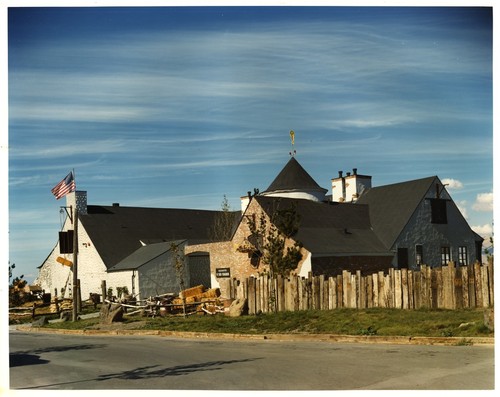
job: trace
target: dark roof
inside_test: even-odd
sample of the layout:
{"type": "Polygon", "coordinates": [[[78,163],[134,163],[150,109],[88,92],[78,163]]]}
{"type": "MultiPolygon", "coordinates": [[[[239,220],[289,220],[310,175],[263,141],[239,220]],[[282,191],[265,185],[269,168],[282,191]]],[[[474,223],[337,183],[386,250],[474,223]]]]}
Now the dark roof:
{"type": "Polygon", "coordinates": [[[299,163],[294,157],[291,157],[287,164],[285,166],[280,172],[265,192],[286,191],[308,191],[315,190],[323,192],[327,192],[327,189],[321,188],[316,182],[299,163]]]}
{"type": "Polygon", "coordinates": [[[85,229],[107,268],[112,267],[141,247],[141,242],[161,242],[187,239],[191,244],[203,243],[211,241],[211,234],[210,230],[216,217],[222,211],[214,211],[191,209],[168,209],[133,207],[88,205],[86,214],[82,214],[78,217],[85,229]]]}
{"type": "Polygon", "coordinates": [[[368,206],[348,203],[331,203],[318,202],[302,199],[280,198],[275,197],[257,196],[255,198],[266,213],[270,215],[277,209],[287,209],[295,206],[299,219],[299,228],[297,233],[293,238],[301,242],[306,249],[311,252],[313,256],[338,255],[354,254],[359,255],[392,255],[382,243],[371,228],[368,206]]]}
{"type": "Polygon", "coordinates": [[[438,177],[433,176],[426,178],[372,188],[365,191],[357,201],[357,205],[362,204],[368,205],[370,209],[370,218],[374,230],[387,248],[391,248],[394,243],[427,193],[438,177]]]}
{"type": "Polygon", "coordinates": [[[176,240],[176,241],[157,243],[152,244],[143,246],[138,249],[115,265],[109,268],[108,271],[112,271],[133,270],[137,269],[162,255],[167,252],[172,248],[172,244],[179,245],[187,240],[176,240]]]}

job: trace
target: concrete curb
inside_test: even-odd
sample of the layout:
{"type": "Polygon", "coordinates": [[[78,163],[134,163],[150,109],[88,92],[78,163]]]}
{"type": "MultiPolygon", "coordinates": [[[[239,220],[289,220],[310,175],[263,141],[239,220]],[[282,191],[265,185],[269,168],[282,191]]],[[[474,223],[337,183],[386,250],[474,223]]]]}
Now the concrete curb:
{"type": "Polygon", "coordinates": [[[495,337],[419,337],[397,336],[379,336],[375,335],[365,336],[326,334],[239,334],[196,332],[188,332],[153,330],[104,330],[92,329],[74,330],[58,329],[24,326],[17,326],[16,330],[27,332],[32,332],[60,334],[114,336],[128,336],[132,335],[139,336],[150,336],[173,337],[191,339],[243,340],[303,341],[310,342],[353,343],[386,344],[417,345],[453,345],[457,346],[462,345],[494,345],[495,337]]]}

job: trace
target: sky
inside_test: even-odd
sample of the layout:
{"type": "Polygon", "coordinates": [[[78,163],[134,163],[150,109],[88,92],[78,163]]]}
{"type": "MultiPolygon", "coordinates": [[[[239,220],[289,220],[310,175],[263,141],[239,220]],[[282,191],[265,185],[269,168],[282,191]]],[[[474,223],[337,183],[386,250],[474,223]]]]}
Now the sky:
{"type": "Polygon", "coordinates": [[[295,131],[296,158],[319,185],[331,191],[331,180],[342,170],[372,176],[373,187],[438,175],[473,229],[487,239],[493,231],[493,30],[492,7],[215,7],[10,7],[5,11],[8,19],[8,260],[16,265],[14,276],[24,275],[30,283],[36,278],[40,266],[56,244],[61,225],[60,210],[66,199],[56,200],[50,190],[74,168],[78,190],[87,190],[89,204],[177,208],[220,209],[225,195],[234,210],[240,209],[240,197],[256,188],[265,190],[291,157],[290,129],[295,131]]]}

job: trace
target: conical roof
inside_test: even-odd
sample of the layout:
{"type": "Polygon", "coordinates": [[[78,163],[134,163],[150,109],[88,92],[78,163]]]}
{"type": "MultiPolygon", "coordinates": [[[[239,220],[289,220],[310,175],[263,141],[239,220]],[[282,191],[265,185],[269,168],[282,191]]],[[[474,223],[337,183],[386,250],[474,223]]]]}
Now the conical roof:
{"type": "Polygon", "coordinates": [[[321,188],[316,182],[299,163],[294,157],[291,157],[289,161],[277,176],[264,193],[281,192],[310,192],[315,191],[323,193],[327,193],[327,189],[321,188]]]}

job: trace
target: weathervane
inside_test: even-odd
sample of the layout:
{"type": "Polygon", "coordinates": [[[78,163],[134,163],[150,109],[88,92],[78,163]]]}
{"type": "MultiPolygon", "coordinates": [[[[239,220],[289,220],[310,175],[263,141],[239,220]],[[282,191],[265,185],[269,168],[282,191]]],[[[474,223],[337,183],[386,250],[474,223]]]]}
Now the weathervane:
{"type": "Polygon", "coordinates": [[[292,130],[290,130],[290,136],[291,140],[292,150],[289,152],[290,156],[294,157],[296,153],[296,150],[294,148],[295,132],[292,130]]]}

